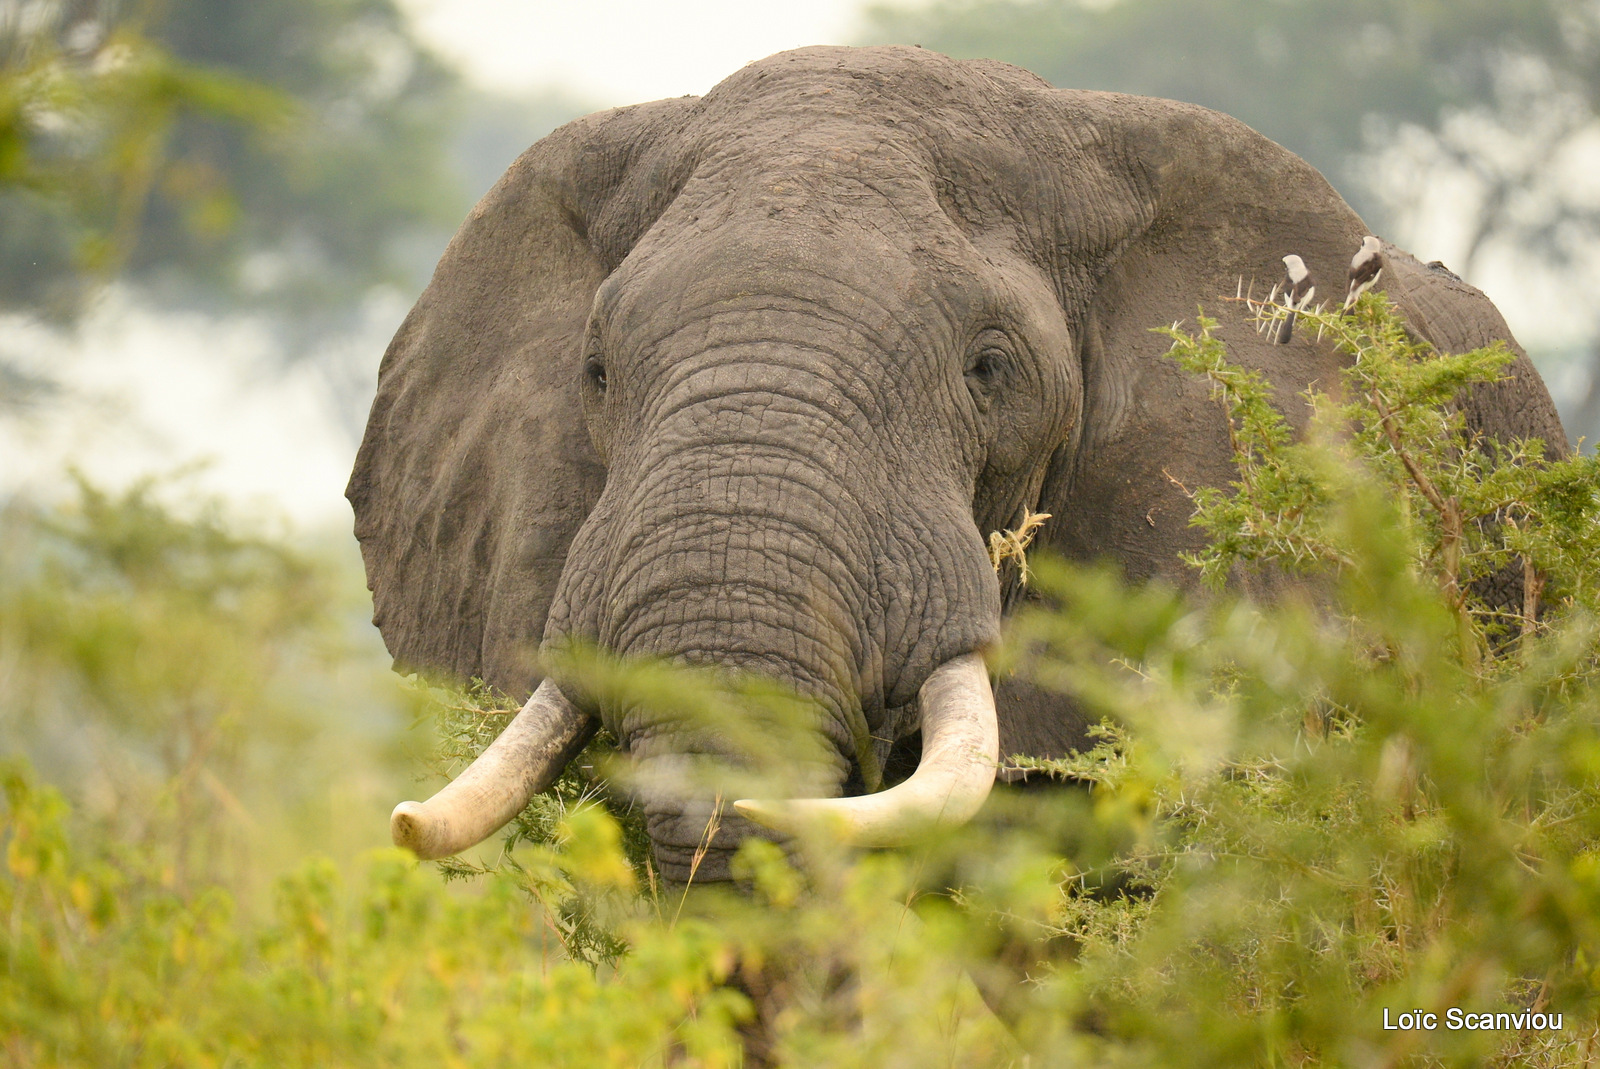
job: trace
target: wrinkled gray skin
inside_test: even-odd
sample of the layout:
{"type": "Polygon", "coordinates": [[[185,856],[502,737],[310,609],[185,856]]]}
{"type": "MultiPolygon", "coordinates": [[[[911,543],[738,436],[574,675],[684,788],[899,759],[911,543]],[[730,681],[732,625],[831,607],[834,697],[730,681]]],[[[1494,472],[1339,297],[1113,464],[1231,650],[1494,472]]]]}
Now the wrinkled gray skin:
{"type": "MultiPolygon", "coordinates": [[[[1204,385],[1162,357],[1169,343],[1148,328],[1193,318],[1198,303],[1219,320],[1235,361],[1266,370],[1292,420],[1302,421],[1301,389],[1336,385],[1338,360],[1301,331],[1287,347],[1269,345],[1228,302],[1239,278],[1275,281],[1286,253],[1302,255],[1325,297],[1338,298],[1365,225],[1311,166],[1227,116],[1171,101],[1057,89],[1019,68],[905,48],[808,48],[749,65],[706,94],[597,113],[558,130],[525,153],[468,217],[384,358],[376,400],[349,489],[380,629],[400,665],[482,678],[515,695],[531,691],[538,646],[580,636],[626,655],[646,654],[771,674],[823,704],[836,794],[876,787],[891,744],[916,730],[916,690],[938,664],[995,640],[1008,601],[985,555],[986,532],[1016,526],[1025,507],[1054,514],[1038,543],[1074,558],[1111,557],[1132,578],[1191,582],[1176,554],[1200,544],[1181,485],[1225,484],[1231,474],[1224,419],[1204,385]]],[[[1387,245],[1383,288],[1420,333],[1447,350],[1511,336],[1479,292],[1387,245]]],[[[1471,418],[1489,433],[1567,443],[1545,389],[1520,349],[1512,378],[1470,401],[1471,418]]],[[[1070,707],[1012,683],[997,688],[1002,753],[1059,754],[1082,738],[1070,707]]],[[[707,818],[707,801],[658,793],[646,802],[663,874],[682,879],[707,818]]],[[[594,709],[646,769],[717,743],[649,728],[637,709],[594,709]]],[[[728,819],[696,879],[725,878],[727,851],[750,826],[728,819]]]]}

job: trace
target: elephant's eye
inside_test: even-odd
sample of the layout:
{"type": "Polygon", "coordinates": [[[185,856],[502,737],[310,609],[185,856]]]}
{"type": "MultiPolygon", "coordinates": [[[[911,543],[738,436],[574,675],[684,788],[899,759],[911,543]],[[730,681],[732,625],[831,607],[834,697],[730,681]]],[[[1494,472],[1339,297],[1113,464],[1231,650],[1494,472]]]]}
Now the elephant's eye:
{"type": "Polygon", "coordinates": [[[975,391],[987,392],[1002,378],[1011,358],[1011,341],[1002,330],[991,328],[981,332],[970,347],[965,373],[968,383],[975,391]]]}
{"type": "Polygon", "coordinates": [[[965,381],[972,398],[979,411],[986,412],[1001,391],[1001,386],[1016,363],[1014,341],[1003,329],[992,327],[978,333],[970,345],[964,371],[965,381]]]}
{"type": "Polygon", "coordinates": [[[999,375],[1006,355],[1004,351],[997,347],[988,347],[976,353],[970,363],[966,373],[969,378],[984,386],[990,385],[999,375]]]}
{"type": "Polygon", "coordinates": [[[604,392],[607,387],[607,375],[605,365],[602,359],[597,356],[590,356],[584,363],[584,372],[590,383],[600,392],[604,392]]]}

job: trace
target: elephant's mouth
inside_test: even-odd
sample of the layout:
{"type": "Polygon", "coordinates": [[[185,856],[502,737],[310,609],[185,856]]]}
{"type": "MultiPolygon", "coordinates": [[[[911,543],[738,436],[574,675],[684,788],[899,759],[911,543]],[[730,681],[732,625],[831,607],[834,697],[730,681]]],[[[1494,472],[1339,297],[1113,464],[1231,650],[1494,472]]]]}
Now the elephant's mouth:
{"type": "MultiPolygon", "coordinates": [[[[971,652],[953,658],[933,671],[918,691],[923,750],[917,770],[900,784],[876,794],[853,797],[733,801],[737,815],[781,832],[796,834],[820,825],[849,845],[896,846],[927,829],[963,823],[978,811],[992,786],[999,763],[998,722],[985,664],[980,654],[971,652]]],[[[462,774],[426,802],[405,801],[395,808],[390,824],[394,842],[424,859],[445,857],[482,842],[515,816],[535,794],[548,788],[596,729],[592,718],[575,707],[548,678],[504,731],[462,774]]],[[[678,847],[672,846],[674,869],[681,867],[678,847]]]]}
{"type": "Polygon", "coordinates": [[[701,798],[684,805],[683,812],[651,814],[646,818],[646,828],[652,844],[652,851],[659,875],[667,883],[684,884],[726,880],[730,878],[730,861],[739,844],[748,837],[762,834],[764,829],[755,826],[731,811],[724,811],[701,798]]]}

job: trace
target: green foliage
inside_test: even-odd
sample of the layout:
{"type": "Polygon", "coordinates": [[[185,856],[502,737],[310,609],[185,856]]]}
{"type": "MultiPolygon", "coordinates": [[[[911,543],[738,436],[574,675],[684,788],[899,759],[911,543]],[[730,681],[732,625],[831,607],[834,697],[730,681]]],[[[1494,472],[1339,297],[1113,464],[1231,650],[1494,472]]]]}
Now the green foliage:
{"type": "Polygon", "coordinates": [[[326,860],[310,860],[277,884],[275,917],[257,926],[240,926],[228,894],[216,888],[180,895],[146,872],[135,855],[86,850],[59,796],[13,768],[6,774],[7,807],[0,824],[8,864],[0,880],[0,909],[12,920],[0,937],[0,1031],[10,1064],[124,1066],[407,1066],[528,1064],[579,1067],[634,1067],[671,1046],[680,1049],[686,1066],[734,1065],[733,1022],[744,1010],[740,997],[716,986],[729,965],[724,941],[704,924],[691,922],[640,939],[625,983],[602,984],[587,967],[548,955],[544,928],[508,879],[489,879],[478,896],[453,896],[410,860],[389,849],[367,857],[352,888],[326,860]]]}
{"type": "MultiPolygon", "coordinates": [[[[1594,611],[1595,470],[1539,458],[1533,445],[1468,440],[1456,409],[1458,391],[1501,373],[1499,351],[1443,357],[1419,349],[1370,294],[1352,316],[1302,314],[1352,356],[1339,401],[1317,399],[1316,434],[1297,442],[1271,404],[1270,383],[1231,365],[1213,324],[1175,338],[1175,355],[1213,382],[1233,430],[1240,480],[1199,500],[1216,572],[1269,565],[1310,572],[1301,594],[1262,607],[1223,589],[1202,599],[1056,561],[1034,561],[1035,602],[1013,619],[995,670],[1022,673],[1104,718],[1096,748],[1065,760],[1023,762],[1066,783],[998,792],[978,821],[899,851],[847,852],[818,831],[787,848],[751,840],[734,859],[738,887],[668,886],[655,879],[620,791],[628,769],[598,746],[516,822],[493,860],[447,862],[449,881],[389,850],[352,869],[313,859],[279,882],[271,915],[256,919],[205,876],[177,882],[157,852],[70,808],[18,766],[8,772],[0,912],[0,1045],[17,1064],[730,1066],[761,1059],[791,1066],[1577,1065],[1600,1038],[1600,624],[1594,611]],[[1559,1013],[1560,1030],[1393,1030],[1384,1012],[1559,1013]],[[1549,599],[1540,615],[1483,601],[1480,580],[1526,554],[1549,599]],[[1453,585],[1443,545],[1451,530],[1421,482],[1462,516],[1453,585]]],[[[297,573],[277,552],[92,493],[75,516],[50,521],[58,547],[4,573],[24,591],[64,568],[63,633],[84,634],[85,604],[119,605],[117,640],[67,677],[135,679],[110,650],[172,627],[197,650],[202,635],[176,626],[187,604],[252,642],[232,612],[297,573]]],[[[706,788],[735,793],[804,782],[810,756],[788,744],[814,727],[807,704],[766,687],[576,651],[553,666],[564,688],[598,701],[659,710],[721,740],[706,788]]],[[[418,706],[441,723],[441,775],[485,746],[511,713],[501,695],[418,685],[418,706]]],[[[39,642],[5,664],[62,663],[58,647],[39,642]]]]}
{"type": "Polygon", "coordinates": [[[181,482],[149,480],[112,495],[78,479],[75,502],[51,508],[15,499],[0,510],[0,725],[10,752],[26,754],[119,841],[137,845],[180,886],[224,879],[243,895],[271,876],[266,864],[280,849],[303,849],[308,841],[343,852],[352,834],[340,826],[349,812],[368,813],[391,791],[400,754],[398,724],[404,713],[361,615],[361,588],[326,554],[245,533],[211,500],[183,502],[181,482]]]}
{"type": "MultiPolygon", "coordinates": [[[[1272,404],[1270,387],[1261,374],[1229,364],[1214,321],[1200,315],[1197,335],[1165,328],[1174,343],[1170,355],[1189,371],[1205,376],[1225,410],[1240,477],[1230,489],[1196,489],[1194,523],[1208,533],[1210,545],[1192,561],[1211,584],[1219,585],[1242,563],[1266,562],[1300,571],[1352,567],[1353,525],[1334,522],[1351,496],[1363,498],[1374,516],[1387,512],[1411,569],[1432,577],[1458,621],[1458,637],[1468,663],[1478,664],[1482,650],[1513,635],[1531,636],[1551,614],[1600,611],[1594,561],[1600,558],[1600,464],[1592,457],[1547,458],[1543,441],[1489,441],[1471,433],[1457,398],[1472,387],[1499,381],[1513,356],[1502,344],[1462,354],[1442,354],[1410,335],[1380,293],[1364,296],[1350,314],[1313,308],[1301,314],[1301,330],[1315,330],[1349,358],[1339,401],[1313,389],[1304,398],[1312,413],[1312,440],[1296,443],[1286,420],[1272,404]]],[[[1265,326],[1286,311],[1274,303],[1252,304],[1265,326]]]]}
{"type": "Polygon", "coordinates": [[[124,266],[152,195],[163,185],[176,194],[188,226],[204,233],[226,229],[237,212],[229,192],[214,174],[180,187],[167,159],[174,128],[187,115],[203,115],[261,136],[288,123],[291,111],[288,99],[258,83],[218,69],[185,63],[131,25],[112,26],[89,15],[69,23],[62,6],[36,5],[25,12],[12,8],[0,21],[0,212],[6,305],[65,315],[81,302],[87,282],[114,274],[124,266]]]}
{"type": "MultiPolygon", "coordinates": [[[[616,750],[613,739],[601,731],[563,772],[551,789],[540,794],[509,824],[498,856],[485,864],[457,856],[438,862],[446,881],[486,876],[511,876],[542,910],[566,957],[593,965],[614,964],[627,947],[613,926],[617,919],[615,892],[629,893],[654,884],[643,818],[624,797],[610,803],[616,819],[599,821],[597,805],[605,800],[605,781],[599,773],[616,750]],[[556,848],[575,849],[579,872],[568,872],[556,848]]],[[[518,711],[517,704],[478,680],[461,689],[431,686],[419,680],[412,683],[424,700],[418,704],[418,720],[436,725],[438,741],[432,770],[439,785],[452,779],[488,746],[518,711]]]]}
{"type": "Polygon", "coordinates": [[[1141,1064],[1339,1064],[1354,1057],[1474,1065],[1495,1057],[1526,1058],[1549,1040],[1561,1049],[1540,1064],[1570,1064],[1593,1029],[1597,885],[1592,881],[1600,717],[1593,681],[1596,629],[1586,617],[1536,639],[1526,669],[1494,681],[1462,664],[1452,615],[1433,583],[1407,568],[1407,542],[1392,526],[1371,523],[1370,496],[1340,507],[1351,566],[1335,584],[1333,614],[1304,603],[1263,611],[1223,597],[1198,608],[1170,590],[1119,598],[1115,579],[1040,566],[1038,584],[1058,600],[1056,612],[1028,612],[1014,630],[1036,677],[1116,721],[1099,749],[1056,767],[1090,782],[1094,822],[1107,842],[1113,885],[1142,888],[1142,898],[1108,902],[1073,893],[1065,898],[1061,929],[1081,943],[1073,967],[1058,971],[1030,1025],[1101,1059],[1141,1064]],[[1383,1010],[1505,1010],[1534,1004],[1564,1013],[1561,1034],[1383,1032],[1383,1010]]]}

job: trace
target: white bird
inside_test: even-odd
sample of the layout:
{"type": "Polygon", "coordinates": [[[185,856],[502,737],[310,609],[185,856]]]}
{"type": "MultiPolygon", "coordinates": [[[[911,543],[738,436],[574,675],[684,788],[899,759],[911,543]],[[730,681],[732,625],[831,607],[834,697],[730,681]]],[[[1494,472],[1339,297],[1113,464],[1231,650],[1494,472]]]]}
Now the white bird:
{"type": "Polygon", "coordinates": [[[1308,269],[1300,256],[1296,254],[1289,254],[1282,258],[1287,270],[1287,278],[1283,285],[1282,302],[1290,310],[1279,327],[1274,340],[1276,344],[1289,344],[1297,312],[1308,306],[1315,295],[1315,286],[1308,269]]]}
{"type": "Polygon", "coordinates": [[[1351,261],[1349,272],[1347,295],[1343,306],[1346,311],[1353,306],[1357,299],[1377,282],[1384,266],[1381,251],[1381,243],[1375,236],[1367,235],[1351,261]]]}

